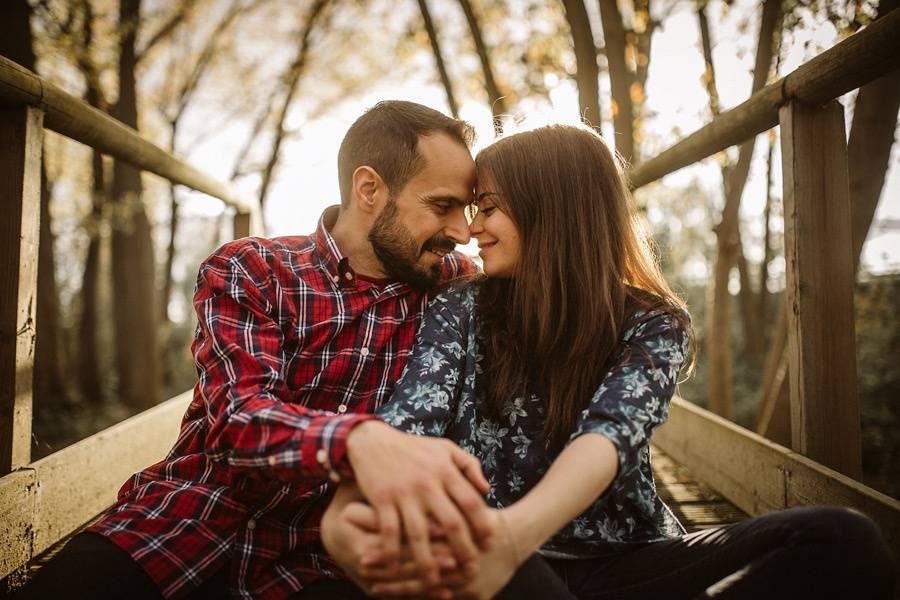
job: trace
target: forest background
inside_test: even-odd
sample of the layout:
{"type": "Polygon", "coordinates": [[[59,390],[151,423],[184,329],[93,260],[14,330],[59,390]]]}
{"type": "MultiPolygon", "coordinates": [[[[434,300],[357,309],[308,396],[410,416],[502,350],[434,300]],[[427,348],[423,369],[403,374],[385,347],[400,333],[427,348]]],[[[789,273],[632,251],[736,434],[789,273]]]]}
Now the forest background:
{"type": "MultiPolygon", "coordinates": [[[[502,135],[550,122],[591,122],[627,163],[638,164],[898,5],[898,0],[8,0],[0,8],[0,54],[29,68],[221,180],[261,206],[266,236],[312,232],[323,208],[337,202],[336,154],[343,133],[361,112],[381,99],[400,98],[422,102],[471,121],[478,131],[477,150],[502,135]]],[[[45,141],[34,398],[33,457],[41,457],[192,387],[196,377],[189,349],[196,322],[190,302],[198,264],[230,236],[229,215],[217,201],[147,175],[48,130],[45,141]]],[[[786,445],[790,436],[778,407],[785,407],[781,167],[777,129],[638,190],[635,197],[645,224],[652,229],[669,282],[688,300],[698,340],[697,370],[678,390],[683,397],[786,445]]],[[[900,266],[900,154],[895,145],[900,94],[900,70],[841,98],[846,110],[856,284],[856,357],[862,418],[864,483],[900,499],[900,266]]]]}

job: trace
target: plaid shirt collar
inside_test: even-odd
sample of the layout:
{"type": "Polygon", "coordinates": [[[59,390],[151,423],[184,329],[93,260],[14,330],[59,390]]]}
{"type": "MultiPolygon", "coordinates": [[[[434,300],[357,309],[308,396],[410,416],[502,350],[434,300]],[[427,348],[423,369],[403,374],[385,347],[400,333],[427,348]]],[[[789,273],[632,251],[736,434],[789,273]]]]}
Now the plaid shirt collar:
{"type": "Polygon", "coordinates": [[[325,209],[321,215],[314,236],[317,252],[322,261],[322,265],[334,282],[344,289],[355,289],[364,290],[372,287],[383,288],[381,292],[389,296],[393,296],[409,292],[411,288],[406,282],[386,280],[379,282],[366,277],[357,275],[351,266],[348,258],[344,256],[330,232],[337,220],[340,213],[340,205],[332,205],[325,209]]]}

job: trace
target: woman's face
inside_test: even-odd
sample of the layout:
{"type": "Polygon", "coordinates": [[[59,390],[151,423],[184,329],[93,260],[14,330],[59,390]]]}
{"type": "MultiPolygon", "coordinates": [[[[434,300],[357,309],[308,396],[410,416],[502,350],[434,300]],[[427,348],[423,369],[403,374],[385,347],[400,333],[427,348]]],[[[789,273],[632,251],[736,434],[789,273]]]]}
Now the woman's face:
{"type": "Polygon", "coordinates": [[[521,256],[521,247],[518,227],[500,207],[498,190],[487,174],[479,174],[475,192],[475,199],[472,206],[474,214],[470,227],[470,234],[477,240],[480,250],[479,255],[482,259],[484,273],[490,277],[508,278],[512,276],[521,256]]]}

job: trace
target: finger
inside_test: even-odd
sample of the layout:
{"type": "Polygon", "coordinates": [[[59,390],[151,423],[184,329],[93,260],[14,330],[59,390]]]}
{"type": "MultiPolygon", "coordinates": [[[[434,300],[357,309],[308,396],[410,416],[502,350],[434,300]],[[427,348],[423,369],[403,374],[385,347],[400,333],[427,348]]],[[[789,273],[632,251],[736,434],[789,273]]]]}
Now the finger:
{"type": "Polygon", "coordinates": [[[374,506],[378,520],[378,527],[382,541],[383,559],[388,562],[395,560],[399,553],[400,545],[400,520],[395,506],[391,502],[387,502],[374,506]]]}
{"type": "MultiPolygon", "coordinates": [[[[494,523],[492,519],[490,510],[486,503],[472,487],[470,483],[457,472],[451,476],[450,481],[446,485],[447,491],[461,514],[465,516],[465,521],[475,543],[483,550],[488,549],[490,538],[494,531],[494,523]]],[[[450,537],[448,532],[446,537],[450,537]]]]}
{"type": "Polygon", "coordinates": [[[448,497],[441,495],[437,495],[430,498],[429,507],[429,512],[438,520],[454,556],[462,563],[467,563],[473,560],[477,555],[477,549],[469,530],[469,526],[466,519],[455,504],[448,497]]]}
{"type": "Polygon", "coordinates": [[[426,517],[419,504],[413,500],[407,498],[401,505],[401,513],[406,540],[412,553],[413,560],[419,567],[421,575],[426,583],[432,584],[437,582],[437,567],[431,551],[426,517]]]}
{"type": "Polygon", "coordinates": [[[486,494],[490,489],[490,485],[484,476],[480,461],[472,455],[455,445],[452,450],[451,456],[454,462],[470,483],[476,487],[482,494],[486,494]]]}
{"type": "Polygon", "coordinates": [[[343,510],[343,516],[352,524],[359,528],[373,533],[380,532],[379,519],[377,512],[370,505],[359,502],[354,502],[347,505],[343,510]]]}
{"type": "Polygon", "coordinates": [[[376,582],[370,589],[371,595],[383,597],[421,596],[429,591],[430,586],[426,585],[421,579],[411,579],[410,580],[383,582],[376,582]]]}

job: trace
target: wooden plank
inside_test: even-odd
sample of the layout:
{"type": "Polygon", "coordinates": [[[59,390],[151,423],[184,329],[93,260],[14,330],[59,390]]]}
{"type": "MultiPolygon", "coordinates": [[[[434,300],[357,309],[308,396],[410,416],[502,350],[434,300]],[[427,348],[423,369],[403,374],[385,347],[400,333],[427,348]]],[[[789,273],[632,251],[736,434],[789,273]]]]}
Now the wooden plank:
{"type": "Polygon", "coordinates": [[[833,505],[854,508],[866,514],[879,524],[895,556],[900,556],[900,502],[724,419],[680,398],[674,398],[671,404],[668,422],[659,428],[654,436],[654,444],[725,498],[750,515],[755,516],[789,507],[811,505],[833,505]]]}
{"type": "Polygon", "coordinates": [[[41,78],[29,70],[0,55],[0,102],[6,106],[34,105],[42,107],[46,111],[45,126],[50,129],[171,181],[210,195],[243,212],[253,212],[255,205],[236,195],[229,186],[216,180],[181,160],[144,138],[136,131],[66,92],[54,84],[41,78]]]}
{"type": "Polygon", "coordinates": [[[864,29],[814,58],[783,78],[765,87],[742,104],[722,114],[711,122],[653,158],[642,163],[629,172],[630,185],[635,189],[657,180],[671,173],[748,139],[775,126],[778,122],[778,109],[789,100],[798,99],[812,104],[823,103],[900,68],[900,11],[892,11],[875,21],[864,29]]]}
{"type": "Polygon", "coordinates": [[[33,369],[36,328],[37,264],[39,236],[41,158],[43,135],[41,110],[29,107],[0,110],[0,138],[3,142],[0,157],[0,209],[4,217],[0,219],[0,476],[30,462],[33,369]]]}
{"type": "Polygon", "coordinates": [[[95,517],[114,502],[119,487],[133,473],[163,458],[177,437],[181,419],[193,393],[189,391],[34,463],[28,468],[0,478],[0,507],[9,510],[0,513],[0,529],[5,543],[0,546],[0,578],[5,577],[19,567],[95,517]],[[3,532],[28,532],[22,535],[8,536],[3,532]],[[22,510],[11,508],[23,505],[22,510]]]}
{"type": "Polygon", "coordinates": [[[851,248],[851,223],[846,143],[843,107],[834,99],[821,107],[791,101],[780,110],[783,165],[788,353],[792,440],[792,449],[822,464],[856,479],[862,478],[860,413],[857,390],[853,300],[854,266],[851,248]]]}
{"type": "Polygon", "coordinates": [[[36,473],[31,469],[23,469],[0,478],[0,538],[4,542],[0,549],[0,577],[5,577],[23,567],[32,556],[33,523],[37,494],[37,484],[36,473]]]}

